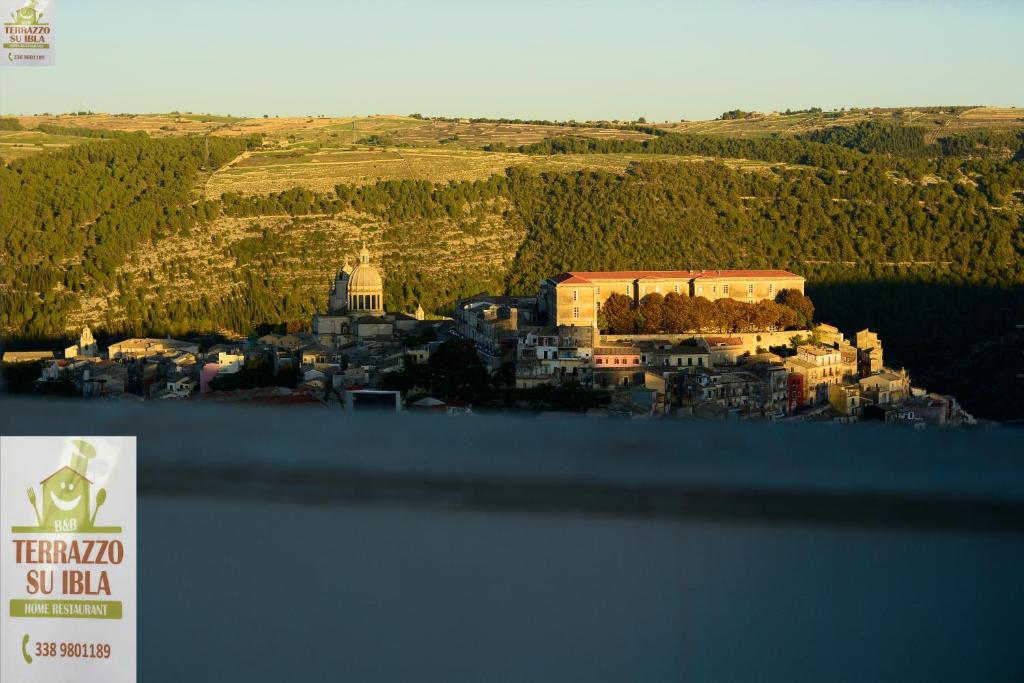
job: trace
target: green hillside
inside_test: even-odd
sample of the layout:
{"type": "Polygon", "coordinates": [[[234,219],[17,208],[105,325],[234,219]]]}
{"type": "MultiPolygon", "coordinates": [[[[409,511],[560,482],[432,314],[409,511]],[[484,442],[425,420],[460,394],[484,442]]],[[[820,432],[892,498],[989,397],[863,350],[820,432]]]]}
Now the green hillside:
{"type": "Polygon", "coordinates": [[[929,388],[950,391],[992,416],[1005,416],[1004,406],[974,398],[964,379],[979,360],[1008,347],[1004,338],[1023,317],[1024,252],[1022,139],[1016,126],[928,126],[882,114],[785,133],[753,135],[700,134],[683,126],[469,122],[407,118],[336,122],[308,119],[290,128],[278,122],[181,115],[179,126],[208,125],[210,135],[175,136],[146,118],[146,130],[133,130],[122,117],[117,128],[37,121],[33,131],[11,130],[10,135],[52,136],[68,147],[15,159],[0,169],[0,238],[3,242],[0,324],[9,340],[62,340],[84,323],[108,334],[184,334],[195,331],[251,332],[264,324],[305,324],[324,304],[333,272],[365,242],[385,272],[387,308],[448,313],[455,298],[482,291],[532,293],[541,278],[564,269],[781,267],[803,273],[821,317],[848,330],[869,326],[882,334],[889,364],[904,365],[929,388]],[[433,140],[433,132],[453,127],[474,133],[433,140]]]}

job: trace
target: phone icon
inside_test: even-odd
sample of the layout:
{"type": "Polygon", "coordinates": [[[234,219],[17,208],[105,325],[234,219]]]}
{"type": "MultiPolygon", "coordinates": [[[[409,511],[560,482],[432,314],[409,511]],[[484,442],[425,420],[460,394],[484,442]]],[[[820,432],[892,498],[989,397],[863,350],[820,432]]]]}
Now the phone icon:
{"type": "Polygon", "coordinates": [[[31,664],[33,660],[32,656],[28,652],[27,646],[30,640],[30,636],[28,634],[24,634],[22,642],[22,653],[24,660],[25,658],[26,663],[31,664]]]}

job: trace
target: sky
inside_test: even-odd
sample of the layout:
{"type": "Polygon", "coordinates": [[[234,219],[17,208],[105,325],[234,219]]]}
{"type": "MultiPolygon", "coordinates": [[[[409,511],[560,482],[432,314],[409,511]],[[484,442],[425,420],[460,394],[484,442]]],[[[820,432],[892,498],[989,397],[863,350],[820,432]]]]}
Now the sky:
{"type": "Polygon", "coordinates": [[[7,114],[79,111],[144,113],[182,111],[253,116],[410,114],[574,120],[647,118],[652,121],[713,118],[727,110],[778,111],[811,107],[962,105],[1024,106],[1024,2],[984,0],[969,2],[780,1],[695,3],[634,0],[618,2],[499,2],[450,0],[349,2],[337,0],[50,0],[57,58],[54,67],[0,68],[0,112],[7,114]]]}

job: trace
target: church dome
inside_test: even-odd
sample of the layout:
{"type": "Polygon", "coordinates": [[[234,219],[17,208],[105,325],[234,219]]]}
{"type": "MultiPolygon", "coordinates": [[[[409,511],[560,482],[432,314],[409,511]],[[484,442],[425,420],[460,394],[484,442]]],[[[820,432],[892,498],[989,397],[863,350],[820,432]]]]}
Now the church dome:
{"type": "Polygon", "coordinates": [[[352,271],[349,277],[349,286],[350,290],[365,289],[372,288],[377,289],[381,289],[383,285],[382,279],[377,269],[367,263],[359,263],[352,271]]]}
{"type": "Polygon", "coordinates": [[[349,275],[347,286],[348,310],[352,312],[373,315],[382,315],[384,311],[383,306],[383,280],[378,270],[369,263],[370,256],[368,251],[364,246],[360,252],[358,262],[349,275]]]}

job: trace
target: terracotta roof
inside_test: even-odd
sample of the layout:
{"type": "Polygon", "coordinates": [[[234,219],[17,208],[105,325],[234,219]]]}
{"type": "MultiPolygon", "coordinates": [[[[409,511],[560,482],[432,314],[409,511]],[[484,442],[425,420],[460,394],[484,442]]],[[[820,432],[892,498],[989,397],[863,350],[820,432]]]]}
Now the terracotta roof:
{"type": "Polygon", "coordinates": [[[612,280],[667,279],[734,278],[799,278],[803,277],[785,270],[668,270],[664,271],[652,270],[638,270],[634,271],[574,271],[564,272],[549,279],[556,283],[583,284],[595,281],[612,280]]]}
{"type": "Polygon", "coordinates": [[[550,279],[558,283],[588,283],[593,281],[610,280],[662,279],[691,279],[699,275],[700,271],[687,271],[577,271],[563,273],[550,279]]]}
{"type": "Polygon", "coordinates": [[[594,350],[594,355],[640,355],[640,350],[635,347],[599,347],[594,350]]]}
{"type": "Polygon", "coordinates": [[[739,345],[743,345],[743,339],[738,337],[705,336],[704,338],[707,343],[714,346],[721,345],[735,346],[739,345]]]}
{"type": "Polygon", "coordinates": [[[550,278],[553,281],[559,284],[567,283],[568,284],[588,284],[590,281],[579,276],[577,274],[566,272],[550,278]]]}
{"type": "Polygon", "coordinates": [[[753,279],[760,278],[801,278],[803,277],[792,272],[781,270],[705,270],[694,279],[717,278],[749,278],[753,279]]]}

